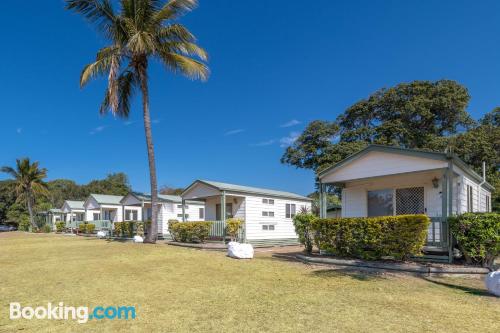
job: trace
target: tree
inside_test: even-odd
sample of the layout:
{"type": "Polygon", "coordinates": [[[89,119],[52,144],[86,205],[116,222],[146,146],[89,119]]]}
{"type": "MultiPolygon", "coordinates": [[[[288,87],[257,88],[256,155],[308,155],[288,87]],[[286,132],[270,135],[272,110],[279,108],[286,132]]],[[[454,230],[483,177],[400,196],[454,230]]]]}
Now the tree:
{"type": "Polygon", "coordinates": [[[160,190],[160,194],[167,195],[175,195],[179,196],[184,190],[183,188],[174,188],[169,186],[163,185],[160,190]]]}
{"type": "Polygon", "coordinates": [[[281,159],[282,163],[290,164],[299,168],[308,168],[316,171],[340,161],[350,155],[373,143],[399,146],[409,148],[426,148],[429,142],[435,142],[440,138],[455,134],[464,129],[474,128],[475,123],[466,110],[470,97],[466,88],[454,81],[446,80],[434,81],[416,81],[400,84],[387,89],[381,89],[350,107],[333,122],[323,121],[315,121],[310,124],[292,146],[288,147],[281,159]]]}
{"type": "Polygon", "coordinates": [[[0,222],[4,222],[8,220],[7,215],[9,208],[16,202],[15,187],[14,181],[10,180],[6,180],[4,181],[0,181],[0,222]]]}
{"type": "Polygon", "coordinates": [[[66,179],[56,179],[47,183],[50,194],[49,196],[52,207],[56,207],[61,208],[65,200],[85,200],[86,196],[84,189],[84,187],[77,184],[74,181],[66,179]]]}
{"type": "Polygon", "coordinates": [[[16,159],[16,168],[5,166],[1,168],[1,171],[10,175],[14,178],[15,186],[15,190],[17,197],[16,201],[25,203],[27,207],[31,226],[35,229],[37,228],[34,218],[34,212],[33,210],[37,196],[48,196],[48,191],[47,186],[44,180],[47,175],[47,170],[44,168],[39,169],[39,162],[30,163],[30,158],[16,159]]]}
{"type": "Polygon", "coordinates": [[[83,68],[79,84],[83,87],[89,80],[98,76],[108,76],[108,85],[100,111],[102,115],[109,111],[113,114],[125,118],[129,115],[132,96],[137,89],[141,90],[144,125],[148,157],[153,215],[146,242],[155,243],[157,238],[157,183],[156,170],[149,105],[148,66],[151,59],[157,60],[175,73],[181,73],[189,78],[207,80],[209,72],[204,62],[208,59],[206,52],[196,44],[195,38],[187,28],[177,22],[179,17],[197,6],[197,0],[171,0],[164,4],[157,0],[120,0],[120,11],[115,12],[110,0],[66,0],[68,9],[79,13],[96,26],[111,43],[97,52],[96,61],[83,68]]]}
{"type": "Polygon", "coordinates": [[[83,187],[83,191],[85,199],[90,193],[96,193],[114,195],[121,195],[123,196],[127,194],[131,191],[131,188],[126,173],[113,173],[108,175],[105,179],[99,180],[93,180],[83,187]]]}

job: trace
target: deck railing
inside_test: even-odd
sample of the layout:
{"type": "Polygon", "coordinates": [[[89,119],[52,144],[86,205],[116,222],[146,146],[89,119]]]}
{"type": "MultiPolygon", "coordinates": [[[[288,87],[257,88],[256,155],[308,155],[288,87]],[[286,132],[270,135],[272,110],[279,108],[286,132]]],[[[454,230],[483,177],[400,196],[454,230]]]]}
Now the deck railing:
{"type": "MultiPolygon", "coordinates": [[[[209,221],[213,223],[212,224],[210,229],[209,238],[214,239],[226,240],[229,236],[226,231],[226,225],[225,221],[219,221],[221,220],[217,221],[209,221]]],[[[245,240],[245,224],[243,223],[239,229],[238,232],[237,237],[237,241],[241,242],[245,240]]]]}
{"type": "Polygon", "coordinates": [[[90,221],[77,221],[67,222],[66,227],[67,225],[67,228],[78,229],[80,225],[86,223],[95,225],[95,231],[106,230],[110,230],[112,224],[111,221],[107,220],[94,220],[90,221]],[[70,224],[70,227],[68,227],[68,223],[70,224]]]}
{"type": "Polygon", "coordinates": [[[427,246],[437,247],[444,248],[448,246],[449,235],[448,234],[448,225],[447,220],[440,217],[431,217],[431,223],[429,226],[426,245],[427,246]]]}

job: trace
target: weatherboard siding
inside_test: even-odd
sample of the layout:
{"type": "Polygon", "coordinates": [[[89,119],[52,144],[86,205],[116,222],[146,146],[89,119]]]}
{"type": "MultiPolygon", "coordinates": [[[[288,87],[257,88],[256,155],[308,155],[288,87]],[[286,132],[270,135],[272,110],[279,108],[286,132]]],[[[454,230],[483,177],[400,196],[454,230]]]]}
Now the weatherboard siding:
{"type": "Polygon", "coordinates": [[[311,208],[311,202],[307,201],[293,200],[282,198],[263,196],[245,196],[245,204],[246,238],[250,241],[260,239],[296,239],[297,237],[293,224],[293,218],[286,218],[286,204],[296,204],[296,213],[299,213],[301,207],[305,207],[310,210],[311,208]],[[274,211],[274,217],[270,217],[262,216],[262,211],[274,211]],[[274,205],[265,204],[261,201],[265,198],[274,199],[274,205]],[[275,230],[271,231],[262,229],[262,225],[270,225],[274,225],[275,230]]]}

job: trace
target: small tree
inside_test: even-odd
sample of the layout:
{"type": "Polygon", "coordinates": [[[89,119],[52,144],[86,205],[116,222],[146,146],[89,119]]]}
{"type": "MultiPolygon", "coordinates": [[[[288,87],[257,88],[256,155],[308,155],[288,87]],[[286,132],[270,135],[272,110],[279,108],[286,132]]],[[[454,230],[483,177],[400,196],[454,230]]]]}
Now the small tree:
{"type": "Polygon", "coordinates": [[[34,230],[38,228],[34,218],[34,212],[35,200],[37,196],[46,196],[49,194],[46,183],[44,181],[47,175],[47,170],[44,168],[39,168],[39,163],[35,162],[31,163],[29,158],[25,158],[23,159],[16,159],[16,168],[5,166],[1,168],[1,172],[7,173],[13,177],[15,185],[15,190],[17,197],[16,201],[20,203],[22,202],[26,204],[28,210],[30,223],[34,230]]]}
{"type": "Polygon", "coordinates": [[[313,240],[314,236],[312,230],[312,222],[318,218],[313,214],[305,212],[306,213],[300,213],[295,216],[293,220],[294,225],[296,233],[299,237],[299,241],[304,245],[307,253],[311,253],[313,248],[313,240]]]}

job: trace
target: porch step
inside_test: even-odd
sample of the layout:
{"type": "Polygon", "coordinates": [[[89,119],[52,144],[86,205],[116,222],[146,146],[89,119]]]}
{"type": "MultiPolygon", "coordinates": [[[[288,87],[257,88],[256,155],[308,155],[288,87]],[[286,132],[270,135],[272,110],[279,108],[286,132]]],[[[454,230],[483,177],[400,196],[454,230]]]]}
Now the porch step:
{"type": "Polygon", "coordinates": [[[412,257],[412,259],[416,261],[429,262],[441,262],[448,263],[449,261],[449,256],[447,255],[427,254],[422,255],[424,256],[418,257],[412,257]]]}

